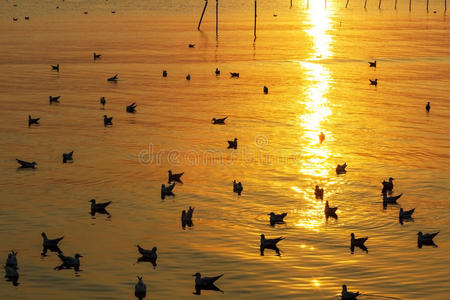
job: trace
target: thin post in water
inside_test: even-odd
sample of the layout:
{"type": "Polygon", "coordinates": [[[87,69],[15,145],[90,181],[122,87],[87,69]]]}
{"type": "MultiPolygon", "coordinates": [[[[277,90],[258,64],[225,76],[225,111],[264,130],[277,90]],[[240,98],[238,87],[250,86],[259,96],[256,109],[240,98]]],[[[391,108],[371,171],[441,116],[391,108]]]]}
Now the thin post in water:
{"type": "Polygon", "coordinates": [[[216,0],[216,37],[218,34],[218,0],[216,0]]]}
{"type": "Polygon", "coordinates": [[[290,0],[290,8],[292,8],[292,0],[290,0]]]}
{"type": "Polygon", "coordinates": [[[379,0],[379,9],[381,9],[381,1],[383,0],[379,0]]]}
{"type": "Polygon", "coordinates": [[[200,28],[203,17],[207,7],[208,1],[209,0],[205,0],[205,5],[202,12],[200,20],[199,19],[198,29],[200,32],[200,28]]]}
{"type": "Polygon", "coordinates": [[[367,0],[365,0],[364,8],[366,8],[367,2],[367,0]]]}
{"type": "Polygon", "coordinates": [[[409,0],[409,10],[411,13],[411,0],[409,0]]]}
{"type": "Polygon", "coordinates": [[[444,0],[445,6],[444,12],[445,11],[447,11],[447,0],[444,0]]]}
{"type": "Polygon", "coordinates": [[[347,8],[349,1],[350,0],[347,0],[345,8],[347,8]]]}
{"type": "Polygon", "coordinates": [[[257,10],[257,0],[255,0],[254,3],[255,7],[254,5],[254,40],[256,40],[256,26],[257,10]]]}
{"type": "Polygon", "coordinates": [[[427,0],[427,14],[429,11],[429,0],[427,0]]]}
{"type": "Polygon", "coordinates": [[[399,0],[395,0],[395,11],[397,8],[397,1],[399,0]]]}

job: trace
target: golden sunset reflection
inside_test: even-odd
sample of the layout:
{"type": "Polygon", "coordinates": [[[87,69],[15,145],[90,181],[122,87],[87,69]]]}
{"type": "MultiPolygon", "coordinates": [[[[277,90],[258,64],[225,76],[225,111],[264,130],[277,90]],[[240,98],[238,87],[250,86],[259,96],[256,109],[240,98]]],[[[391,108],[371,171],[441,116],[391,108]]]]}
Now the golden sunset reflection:
{"type": "Polygon", "coordinates": [[[301,165],[300,172],[305,175],[317,178],[317,182],[312,183],[311,190],[305,191],[298,188],[293,188],[307,200],[308,205],[307,209],[300,212],[300,217],[295,225],[314,231],[319,231],[319,225],[323,223],[323,204],[321,200],[316,200],[311,194],[314,184],[319,183],[321,178],[327,178],[330,173],[333,169],[330,160],[331,154],[326,142],[332,140],[332,133],[324,128],[324,123],[332,113],[328,105],[328,100],[327,95],[331,79],[331,75],[329,69],[318,61],[332,56],[332,50],[331,45],[332,39],[328,32],[332,29],[329,14],[319,2],[311,2],[311,8],[308,13],[305,21],[308,25],[305,31],[310,37],[312,42],[310,58],[306,61],[299,62],[304,71],[308,86],[305,92],[304,98],[297,101],[304,106],[303,114],[299,116],[299,124],[302,134],[302,141],[306,142],[301,150],[303,159],[301,165]],[[321,145],[318,136],[322,132],[326,135],[325,142],[321,145]]]}

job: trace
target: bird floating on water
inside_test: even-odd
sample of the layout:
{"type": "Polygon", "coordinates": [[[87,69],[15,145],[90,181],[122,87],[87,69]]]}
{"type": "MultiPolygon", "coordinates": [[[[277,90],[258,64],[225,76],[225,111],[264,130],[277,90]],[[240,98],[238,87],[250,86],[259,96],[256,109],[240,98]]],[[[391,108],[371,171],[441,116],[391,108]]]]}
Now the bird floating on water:
{"type": "Polygon", "coordinates": [[[233,192],[237,193],[240,196],[243,190],[243,187],[241,182],[239,182],[237,183],[235,179],[233,182],[233,192]]]}
{"type": "Polygon", "coordinates": [[[137,245],[138,251],[141,255],[145,258],[156,260],[157,259],[157,255],[156,250],[157,252],[157,247],[153,247],[151,250],[145,249],[137,245]]]}
{"type": "Polygon", "coordinates": [[[198,272],[191,276],[197,277],[195,279],[195,285],[198,286],[208,286],[214,284],[215,282],[216,281],[224,275],[224,274],[219,275],[214,277],[202,277],[200,273],[198,272]]]}
{"type": "Polygon", "coordinates": [[[325,215],[331,216],[329,215],[335,215],[336,213],[336,209],[337,211],[338,207],[329,207],[329,202],[327,201],[326,200],[325,209],[324,208],[325,215]]]}
{"type": "Polygon", "coordinates": [[[115,74],[115,75],[107,79],[107,81],[112,82],[116,82],[118,79],[118,74],[115,74]]]}
{"type": "Polygon", "coordinates": [[[374,80],[369,79],[370,83],[370,85],[378,86],[377,85],[378,79],[374,79],[374,80]]]}
{"type": "Polygon", "coordinates": [[[129,113],[135,113],[136,111],[137,104],[134,101],[133,103],[127,106],[126,107],[126,111],[129,113]]]}
{"type": "Polygon", "coordinates": [[[138,280],[138,282],[135,286],[135,296],[140,299],[142,299],[146,297],[146,286],[143,281],[142,278],[142,277],[137,276],[138,280]]]}
{"type": "Polygon", "coordinates": [[[102,104],[103,108],[106,103],[106,101],[105,97],[101,97],[100,99],[100,103],[102,104]]]}
{"type": "Polygon", "coordinates": [[[105,127],[109,125],[112,125],[112,121],[113,117],[107,117],[107,115],[104,115],[104,125],[105,127]]]}
{"type": "Polygon", "coordinates": [[[18,21],[18,18],[14,17],[13,20],[14,22],[18,21]]]}
{"type": "Polygon", "coordinates": [[[82,255],[78,254],[78,253],[73,256],[75,257],[65,256],[61,253],[59,253],[58,256],[62,262],[62,264],[54,269],[70,268],[74,268],[77,272],[79,270],[80,262],[79,258],[83,257],[82,255]]]}
{"type": "Polygon", "coordinates": [[[22,166],[19,168],[32,168],[34,169],[37,164],[37,163],[33,161],[34,162],[29,162],[21,160],[20,160],[16,158],[16,161],[22,166]]]}
{"type": "Polygon", "coordinates": [[[216,119],[217,118],[212,118],[212,124],[225,124],[225,120],[229,117],[227,115],[227,117],[216,119]]]}
{"type": "Polygon", "coordinates": [[[270,217],[270,223],[271,225],[280,223],[284,223],[284,219],[287,215],[287,213],[276,214],[273,212],[272,212],[268,214],[270,217]]]}
{"type": "Polygon", "coordinates": [[[344,174],[346,173],[346,169],[347,165],[345,162],[343,165],[339,165],[339,163],[336,168],[336,173],[339,174],[344,174]]]}
{"type": "Polygon", "coordinates": [[[188,44],[189,49],[190,48],[194,48],[195,46],[195,44],[188,44]]]}
{"type": "Polygon", "coordinates": [[[399,218],[402,219],[411,219],[412,217],[413,212],[414,214],[415,209],[416,208],[414,208],[410,210],[404,211],[403,208],[400,208],[399,213],[399,218]]]}
{"type": "Polygon", "coordinates": [[[63,162],[64,163],[65,163],[69,161],[73,162],[73,155],[74,151],[72,151],[68,153],[64,153],[62,154],[63,162]]]}
{"type": "Polygon", "coordinates": [[[232,79],[234,77],[235,78],[239,78],[239,73],[235,72],[230,72],[232,79]]]}
{"type": "Polygon", "coordinates": [[[264,86],[263,89],[264,94],[268,94],[268,87],[266,86],[264,86]]]}
{"type": "Polygon", "coordinates": [[[11,250],[10,254],[9,252],[5,263],[5,264],[8,268],[9,267],[17,269],[18,262],[17,261],[17,255],[18,253],[13,250],[11,250]]]}
{"type": "Polygon", "coordinates": [[[167,77],[167,71],[165,70],[163,70],[162,75],[163,77],[167,77]]]}
{"type": "Polygon", "coordinates": [[[427,233],[423,234],[420,230],[417,235],[418,235],[418,242],[424,244],[433,243],[433,238],[440,232],[431,233],[427,233]]]}
{"type": "Polygon", "coordinates": [[[8,281],[12,281],[14,286],[18,285],[17,280],[18,282],[19,274],[16,268],[8,266],[6,266],[4,267],[5,271],[5,277],[7,280],[8,281]]]}
{"type": "Polygon", "coordinates": [[[170,170],[168,170],[168,181],[169,185],[172,181],[174,181],[182,183],[181,178],[181,177],[184,173],[185,172],[179,173],[172,173],[172,171],[170,170]]]}
{"type": "Polygon", "coordinates": [[[278,242],[279,242],[284,239],[284,237],[280,237],[271,239],[266,239],[264,234],[261,234],[260,237],[260,245],[261,247],[265,247],[276,246],[278,242]]]}
{"type": "Polygon", "coordinates": [[[25,16],[24,18],[25,20],[29,20],[31,18],[29,16],[25,16]]]}
{"type": "Polygon", "coordinates": [[[355,238],[355,237],[354,233],[351,233],[351,245],[352,247],[356,246],[359,247],[363,247],[368,238],[368,237],[359,238],[355,238]]]}
{"type": "Polygon", "coordinates": [[[369,67],[373,67],[376,68],[377,64],[376,60],[372,62],[367,62],[369,63],[369,67]]]}
{"type": "Polygon", "coordinates": [[[55,65],[51,65],[52,70],[59,72],[59,66],[60,68],[59,64],[55,65]]]}
{"type": "Polygon", "coordinates": [[[161,189],[161,199],[165,199],[166,196],[175,196],[175,193],[174,195],[173,190],[175,186],[175,181],[173,184],[166,187],[165,184],[162,184],[161,189]]]}
{"type": "Polygon", "coordinates": [[[429,112],[431,108],[430,103],[431,102],[427,102],[426,109],[427,112],[429,112]]]}
{"type": "Polygon", "coordinates": [[[394,185],[393,186],[393,182],[394,178],[391,177],[387,180],[389,181],[383,181],[382,184],[383,185],[382,192],[383,194],[388,192],[391,193],[392,193],[394,185]]]}
{"type": "Polygon", "coordinates": [[[315,195],[316,199],[322,199],[323,201],[324,190],[325,189],[321,188],[317,185],[315,187],[315,195]]]}
{"type": "Polygon", "coordinates": [[[52,97],[54,96],[49,96],[49,104],[50,104],[54,103],[52,102],[59,103],[59,100],[61,96],[56,96],[52,97]]]}
{"type": "Polygon", "coordinates": [[[90,199],[92,200],[87,201],[91,203],[91,212],[94,211],[104,211],[108,205],[109,205],[113,202],[111,201],[110,201],[102,203],[96,203],[96,200],[94,199],[90,199]]]}
{"type": "Polygon", "coordinates": [[[32,118],[30,114],[28,117],[28,125],[30,126],[34,124],[37,125],[39,125],[39,122],[40,118],[32,118]]]}
{"type": "Polygon", "coordinates": [[[400,194],[396,196],[387,196],[387,194],[385,193],[383,193],[383,203],[394,204],[392,203],[397,203],[397,200],[403,195],[401,194],[400,194]]]}
{"type": "Polygon", "coordinates": [[[181,217],[182,226],[183,230],[186,226],[191,227],[193,226],[192,218],[194,210],[190,205],[187,213],[185,209],[184,211],[183,209],[181,217]]]}
{"type": "Polygon", "coordinates": [[[101,54],[97,54],[95,51],[93,54],[93,57],[94,61],[101,58],[102,55],[101,54]]]}
{"type": "Polygon", "coordinates": [[[191,79],[191,75],[189,73],[186,77],[186,80],[190,81],[189,80],[191,79]]]}
{"type": "Polygon", "coordinates": [[[347,286],[345,285],[343,285],[342,288],[341,299],[344,300],[354,300],[360,295],[359,291],[355,292],[351,292],[347,290],[347,286]]]}
{"type": "Polygon", "coordinates": [[[228,149],[237,149],[237,140],[239,139],[235,138],[234,139],[233,141],[228,141],[228,145],[229,144],[227,148],[228,149]]]}
{"type": "Polygon", "coordinates": [[[64,239],[64,236],[54,239],[48,239],[46,234],[43,232],[42,231],[41,235],[43,238],[43,247],[48,247],[46,248],[52,247],[56,247],[60,241],[64,239]]]}
{"type": "Polygon", "coordinates": [[[220,74],[220,70],[217,68],[216,67],[215,74],[217,76],[221,75],[220,74]]]}

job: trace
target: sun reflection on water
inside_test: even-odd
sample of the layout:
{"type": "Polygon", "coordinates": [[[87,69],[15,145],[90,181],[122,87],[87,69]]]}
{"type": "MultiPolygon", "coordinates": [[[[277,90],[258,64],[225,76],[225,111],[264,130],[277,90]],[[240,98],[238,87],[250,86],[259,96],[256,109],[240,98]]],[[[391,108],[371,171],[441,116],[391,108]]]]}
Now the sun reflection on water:
{"type": "Polygon", "coordinates": [[[332,28],[329,12],[317,1],[311,1],[311,6],[308,12],[305,22],[308,28],[304,31],[311,37],[312,44],[311,55],[308,60],[299,62],[305,73],[308,86],[305,93],[304,98],[299,100],[298,103],[304,106],[304,113],[298,116],[302,134],[301,138],[303,145],[301,150],[303,158],[299,172],[313,179],[311,190],[305,191],[296,187],[292,187],[297,193],[301,194],[306,201],[307,207],[300,212],[300,218],[295,225],[301,227],[314,231],[319,231],[320,226],[323,222],[323,210],[324,206],[323,201],[315,199],[313,191],[313,186],[317,183],[323,183],[323,179],[327,178],[333,170],[330,160],[331,154],[330,150],[327,145],[327,142],[333,139],[333,134],[323,126],[332,112],[329,106],[329,100],[327,96],[331,79],[330,69],[319,61],[331,57],[333,54],[331,45],[332,38],[329,32],[332,28]],[[321,144],[319,140],[319,135],[322,131],[325,135],[325,141],[321,144]]]}

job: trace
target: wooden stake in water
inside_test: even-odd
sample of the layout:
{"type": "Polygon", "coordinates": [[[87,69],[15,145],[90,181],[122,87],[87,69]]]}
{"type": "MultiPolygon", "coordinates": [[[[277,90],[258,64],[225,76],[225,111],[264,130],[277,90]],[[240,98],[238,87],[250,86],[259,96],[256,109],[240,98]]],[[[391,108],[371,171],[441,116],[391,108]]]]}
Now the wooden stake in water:
{"type": "Polygon", "coordinates": [[[216,37],[218,34],[218,0],[216,0],[216,37]]]}
{"type": "Polygon", "coordinates": [[[254,14],[254,40],[256,40],[256,26],[257,10],[257,0],[254,1],[255,6],[254,9],[255,7],[254,14]]]}
{"type": "Polygon", "coordinates": [[[411,0],[409,0],[409,11],[411,11],[411,0]]]}
{"type": "Polygon", "coordinates": [[[208,0],[205,0],[205,5],[202,12],[200,20],[199,19],[198,29],[200,32],[200,28],[201,24],[206,8],[207,8],[208,0]]]}
{"type": "Polygon", "coordinates": [[[364,8],[366,8],[367,2],[367,0],[365,0],[364,8]]]}
{"type": "Polygon", "coordinates": [[[349,1],[350,0],[347,0],[345,8],[347,8],[349,1]]]}
{"type": "Polygon", "coordinates": [[[292,8],[292,0],[290,0],[290,8],[292,8]]]}
{"type": "Polygon", "coordinates": [[[379,9],[381,9],[381,1],[383,0],[379,0],[379,9]]]}
{"type": "Polygon", "coordinates": [[[397,0],[395,0],[395,11],[397,8],[397,0]]]}
{"type": "Polygon", "coordinates": [[[429,11],[429,0],[427,0],[427,14],[429,11]]]}
{"type": "Polygon", "coordinates": [[[447,11],[447,0],[445,0],[445,11],[447,11]]]}

